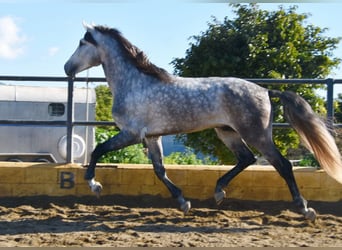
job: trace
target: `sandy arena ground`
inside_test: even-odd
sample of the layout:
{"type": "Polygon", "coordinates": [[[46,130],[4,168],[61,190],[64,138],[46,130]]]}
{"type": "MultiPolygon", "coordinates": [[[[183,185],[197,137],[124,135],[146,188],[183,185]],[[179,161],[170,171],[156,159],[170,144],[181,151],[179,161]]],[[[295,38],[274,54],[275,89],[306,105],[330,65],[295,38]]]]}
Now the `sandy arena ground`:
{"type": "Polygon", "coordinates": [[[342,247],[342,202],[309,202],[310,206],[316,209],[318,217],[314,223],[309,222],[296,212],[291,202],[264,202],[246,201],[226,199],[220,207],[216,206],[213,200],[202,201],[192,200],[192,210],[185,216],[178,210],[176,201],[159,197],[145,196],[141,197],[107,196],[99,198],[93,197],[54,197],[40,196],[38,197],[10,198],[0,198],[0,246],[95,246],[112,246],[116,247],[129,246],[163,246],[178,247],[241,246],[245,247],[264,246],[335,246],[342,247]]]}

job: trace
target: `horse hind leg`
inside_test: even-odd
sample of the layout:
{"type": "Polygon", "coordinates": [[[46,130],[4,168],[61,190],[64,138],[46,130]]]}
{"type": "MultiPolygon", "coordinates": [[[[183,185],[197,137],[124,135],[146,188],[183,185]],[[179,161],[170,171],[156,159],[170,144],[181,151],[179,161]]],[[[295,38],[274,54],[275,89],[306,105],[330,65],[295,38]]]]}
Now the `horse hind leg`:
{"type": "Polygon", "coordinates": [[[258,140],[254,140],[254,145],[275,168],[280,175],[286,182],[291,194],[295,205],[304,216],[307,219],[314,221],[316,217],[316,213],[314,209],[307,207],[307,202],[301,195],[298,188],[293,172],[291,163],[284,157],[283,157],[279,151],[275,146],[271,139],[263,140],[261,138],[258,140]]]}
{"type": "Polygon", "coordinates": [[[149,138],[145,138],[145,142],[147,147],[148,147],[149,152],[152,162],[155,174],[164,184],[167,187],[171,194],[173,198],[177,199],[180,205],[180,209],[186,214],[188,213],[191,207],[191,205],[190,201],[186,201],[183,196],[182,193],[181,189],[176,186],[167,176],[165,168],[163,164],[163,154],[161,141],[161,137],[147,137],[149,138]]]}
{"type": "Polygon", "coordinates": [[[255,162],[256,160],[252,152],[241,138],[239,134],[229,127],[225,127],[221,128],[216,128],[215,130],[220,140],[233,152],[236,157],[238,162],[237,162],[236,166],[217,180],[214,197],[217,204],[220,204],[226,196],[225,191],[222,189],[227,186],[231,180],[241,172],[247,167],[255,162]]]}

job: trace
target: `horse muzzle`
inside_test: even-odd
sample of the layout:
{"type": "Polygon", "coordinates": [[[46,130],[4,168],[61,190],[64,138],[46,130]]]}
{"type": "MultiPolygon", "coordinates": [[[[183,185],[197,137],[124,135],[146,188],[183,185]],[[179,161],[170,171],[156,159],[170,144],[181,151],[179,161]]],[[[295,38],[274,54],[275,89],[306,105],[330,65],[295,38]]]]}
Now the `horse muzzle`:
{"type": "Polygon", "coordinates": [[[64,68],[65,74],[70,77],[74,77],[76,73],[76,67],[73,66],[70,62],[69,60],[66,64],[65,62],[64,68]]]}

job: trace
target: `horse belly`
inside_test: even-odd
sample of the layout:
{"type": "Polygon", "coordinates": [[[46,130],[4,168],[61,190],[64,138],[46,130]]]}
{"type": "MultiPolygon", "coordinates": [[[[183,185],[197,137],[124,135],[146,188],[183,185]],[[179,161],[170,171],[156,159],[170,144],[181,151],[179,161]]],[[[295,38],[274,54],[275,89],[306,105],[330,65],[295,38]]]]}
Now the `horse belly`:
{"type": "Polygon", "coordinates": [[[185,102],[179,101],[178,103],[173,105],[165,106],[161,110],[160,108],[156,110],[151,112],[149,116],[149,125],[147,128],[148,133],[153,134],[171,134],[186,133],[198,131],[219,126],[225,124],[230,123],[225,116],[223,110],[215,105],[207,103],[199,105],[199,102],[185,102]]]}

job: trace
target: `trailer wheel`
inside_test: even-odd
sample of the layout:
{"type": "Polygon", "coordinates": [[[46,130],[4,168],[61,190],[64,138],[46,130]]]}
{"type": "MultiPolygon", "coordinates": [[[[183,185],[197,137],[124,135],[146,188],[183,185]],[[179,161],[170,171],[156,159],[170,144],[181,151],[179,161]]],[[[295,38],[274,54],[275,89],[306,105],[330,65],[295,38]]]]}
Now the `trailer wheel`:
{"type": "Polygon", "coordinates": [[[23,162],[23,161],[17,158],[10,158],[5,161],[14,162],[23,162]]]}
{"type": "Polygon", "coordinates": [[[49,163],[50,163],[52,162],[47,159],[43,158],[38,158],[33,161],[35,162],[49,163]]]}
{"type": "MultiPolygon", "coordinates": [[[[82,157],[85,153],[86,146],[85,142],[81,136],[74,134],[73,137],[73,157],[74,159],[78,159],[82,157]]],[[[66,149],[67,145],[67,137],[66,135],[62,137],[61,137],[58,143],[58,151],[62,158],[65,159],[66,159],[67,155],[66,149]]]]}

